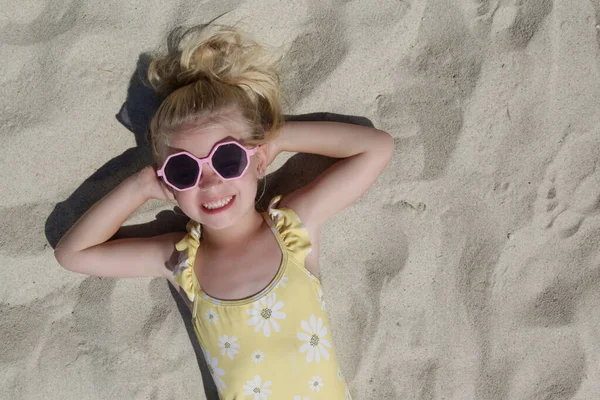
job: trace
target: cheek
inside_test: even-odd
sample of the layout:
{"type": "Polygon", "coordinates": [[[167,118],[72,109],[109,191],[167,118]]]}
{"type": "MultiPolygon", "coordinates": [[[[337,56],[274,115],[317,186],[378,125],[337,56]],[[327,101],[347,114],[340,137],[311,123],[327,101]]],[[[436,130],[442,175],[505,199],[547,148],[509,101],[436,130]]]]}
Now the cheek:
{"type": "Polygon", "coordinates": [[[175,192],[175,198],[179,206],[185,213],[189,215],[196,207],[195,195],[194,197],[191,192],[195,190],[191,190],[189,191],[179,192],[175,192]]]}
{"type": "Polygon", "coordinates": [[[251,194],[256,191],[257,184],[256,179],[253,174],[250,173],[250,171],[247,171],[243,178],[235,183],[235,189],[242,194],[247,196],[251,194]]]}
{"type": "Polygon", "coordinates": [[[257,190],[257,181],[254,175],[250,174],[250,171],[247,171],[245,175],[239,180],[234,183],[232,181],[232,188],[234,192],[239,193],[241,202],[244,208],[248,206],[253,205],[257,190]]]}

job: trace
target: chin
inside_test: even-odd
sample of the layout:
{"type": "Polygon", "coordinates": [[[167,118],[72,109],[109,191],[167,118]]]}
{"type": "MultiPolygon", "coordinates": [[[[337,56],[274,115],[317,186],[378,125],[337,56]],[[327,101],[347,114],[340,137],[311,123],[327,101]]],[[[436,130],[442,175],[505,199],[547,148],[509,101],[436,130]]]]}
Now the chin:
{"type": "Polygon", "coordinates": [[[234,225],[234,221],[201,221],[202,226],[205,227],[209,228],[213,230],[220,230],[225,229],[234,225]]]}

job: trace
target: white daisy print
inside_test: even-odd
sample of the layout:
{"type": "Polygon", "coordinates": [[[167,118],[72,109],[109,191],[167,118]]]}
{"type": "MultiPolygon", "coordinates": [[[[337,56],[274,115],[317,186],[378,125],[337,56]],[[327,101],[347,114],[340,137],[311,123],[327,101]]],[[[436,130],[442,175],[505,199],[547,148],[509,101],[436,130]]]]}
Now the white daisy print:
{"type": "Polygon", "coordinates": [[[266,396],[272,394],[270,389],[266,389],[271,386],[272,382],[267,380],[264,384],[261,384],[262,380],[260,376],[256,375],[253,380],[247,381],[246,385],[243,386],[244,390],[244,394],[247,396],[253,396],[254,400],[266,400],[269,398],[266,396]]]}
{"type": "Polygon", "coordinates": [[[248,309],[247,313],[253,316],[248,320],[248,325],[256,325],[255,332],[257,332],[262,329],[265,336],[269,338],[271,331],[271,327],[278,333],[280,329],[279,324],[274,320],[279,319],[285,319],[286,315],[283,311],[279,311],[285,304],[281,301],[276,302],[276,294],[272,293],[262,298],[253,304],[253,308],[248,309]]]}
{"type": "Polygon", "coordinates": [[[313,376],[312,380],[310,380],[308,381],[310,390],[319,392],[322,387],[324,386],[322,378],[318,376],[313,376]]]}
{"type": "Polygon", "coordinates": [[[218,319],[218,315],[213,309],[209,309],[206,313],[205,316],[208,321],[213,324],[216,324],[216,322],[219,318],[218,319]]]}
{"type": "Polygon", "coordinates": [[[286,284],[288,280],[289,279],[287,275],[285,275],[279,282],[279,284],[280,286],[285,288],[286,286],[286,284]]]}
{"type": "Polygon", "coordinates": [[[321,302],[321,309],[324,310],[325,308],[325,303],[323,293],[321,289],[319,289],[318,294],[319,301],[321,302]]]}
{"type": "Polygon", "coordinates": [[[222,378],[225,374],[224,370],[218,367],[218,359],[211,357],[210,351],[207,349],[203,349],[203,354],[204,352],[206,363],[207,361],[208,368],[218,389],[222,391],[226,386],[222,378]]]}
{"type": "Polygon", "coordinates": [[[237,341],[237,337],[233,336],[230,339],[227,334],[219,337],[219,346],[221,349],[221,355],[226,355],[231,359],[233,359],[235,354],[239,353],[240,344],[237,341]]]}
{"type": "Polygon", "coordinates": [[[303,397],[303,398],[300,396],[294,396],[294,400],[310,400],[310,397],[303,397]]]}
{"type": "Polygon", "coordinates": [[[255,362],[253,363],[257,364],[261,362],[264,361],[264,354],[262,351],[258,350],[257,350],[252,354],[251,359],[255,362]]]}
{"type": "Polygon", "coordinates": [[[309,320],[310,324],[303,320],[301,323],[301,327],[306,331],[297,333],[298,340],[299,339],[306,342],[300,347],[299,351],[303,353],[308,351],[306,360],[309,364],[314,358],[319,364],[321,355],[326,359],[329,360],[329,353],[325,347],[331,348],[331,345],[329,341],[322,338],[328,333],[327,327],[323,326],[323,322],[321,317],[317,318],[313,315],[311,315],[309,320]]]}

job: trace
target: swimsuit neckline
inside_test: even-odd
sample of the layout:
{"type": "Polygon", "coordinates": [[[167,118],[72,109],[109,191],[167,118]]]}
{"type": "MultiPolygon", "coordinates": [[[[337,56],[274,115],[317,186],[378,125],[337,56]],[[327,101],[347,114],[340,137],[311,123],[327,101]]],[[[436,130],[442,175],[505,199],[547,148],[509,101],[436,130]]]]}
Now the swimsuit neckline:
{"type": "Polygon", "coordinates": [[[287,265],[288,254],[285,245],[267,211],[260,213],[269,226],[271,232],[275,237],[279,246],[282,256],[278,271],[270,283],[257,293],[251,296],[242,299],[226,300],[215,298],[206,293],[201,287],[195,274],[193,264],[191,267],[192,276],[201,298],[206,301],[214,305],[223,306],[240,306],[250,304],[261,299],[269,294],[279,282],[284,275],[287,265]]]}

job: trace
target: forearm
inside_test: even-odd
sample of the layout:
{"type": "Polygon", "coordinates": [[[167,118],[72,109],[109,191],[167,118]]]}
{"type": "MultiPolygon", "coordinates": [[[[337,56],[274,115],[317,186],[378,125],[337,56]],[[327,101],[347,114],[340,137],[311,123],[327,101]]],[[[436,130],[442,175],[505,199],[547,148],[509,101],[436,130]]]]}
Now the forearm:
{"type": "Polygon", "coordinates": [[[55,253],[58,257],[59,253],[67,254],[83,250],[105,242],[112,237],[132,213],[147,201],[148,197],[141,187],[137,174],[133,174],[90,208],[69,230],[62,238],[56,246],[55,253]]]}
{"type": "Polygon", "coordinates": [[[336,158],[346,158],[361,153],[378,150],[389,145],[390,135],[385,132],[372,128],[349,124],[333,122],[286,122],[275,142],[278,152],[285,151],[318,154],[336,158]]]}

